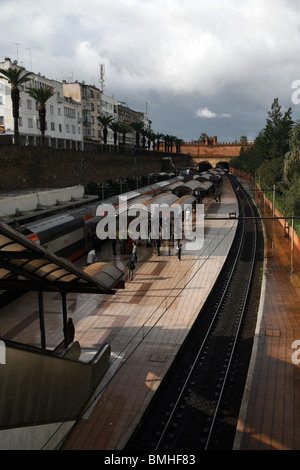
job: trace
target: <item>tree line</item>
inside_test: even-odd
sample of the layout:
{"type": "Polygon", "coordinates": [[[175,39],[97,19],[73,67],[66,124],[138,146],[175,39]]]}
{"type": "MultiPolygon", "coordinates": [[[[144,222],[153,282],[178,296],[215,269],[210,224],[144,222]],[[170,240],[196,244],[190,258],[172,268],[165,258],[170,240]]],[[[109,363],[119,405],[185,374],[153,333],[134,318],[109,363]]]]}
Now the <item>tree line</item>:
{"type": "Polygon", "coordinates": [[[112,116],[98,116],[97,118],[99,122],[103,127],[103,136],[104,144],[108,143],[107,142],[108,127],[112,130],[114,135],[114,145],[121,144],[117,136],[122,135],[121,145],[125,146],[126,140],[126,135],[134,131],[136,140],[135,144],[136,148],[142,147],[150,149],[152,142],[153,146],[153,150],[159,151],[164,145],[164,151],[172,153],[175,148],[176,153],[180,153],[181,145],[185,144],[183,140],[171,135],[159,133],[155,133],[151,128],[151,120],[149,128],[145,128],[144,123],[140,121],[136,122],[127,123],[119,121],[115,121],[112,116]]]}
{"type": "MultiPolygon", "coordinates": [[[[274,188],[276,191],[276,206],[285,217],[300,216],[300,122],[294,122],[292,118],[292,111],[291,107],[285,112],[282,111],[278,98],[275,98],[270,109],[267,113],[266,125],[259,133],[252,146],[242,145],[240,155],[230,161],[230,165],[235,168],[243,170],[249,173],[259,181],[261,187],[266,194],[274,188]]],[[[300,229],[299,223],[298,230],[300,229]]]]}

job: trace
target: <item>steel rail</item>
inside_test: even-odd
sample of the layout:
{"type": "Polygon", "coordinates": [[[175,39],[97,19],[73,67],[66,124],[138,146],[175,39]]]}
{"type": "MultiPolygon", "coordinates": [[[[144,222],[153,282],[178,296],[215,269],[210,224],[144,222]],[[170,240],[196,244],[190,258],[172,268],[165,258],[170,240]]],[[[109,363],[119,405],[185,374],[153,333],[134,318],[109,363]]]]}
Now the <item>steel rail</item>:
{"type": "MultiPolygon", "coordinates": [[[[204,450],[208,450],[218,413],[219,413],[221,403],[232,363],[238,340],[241,328],[242,323],[247,306],[247,302],[249,298],[251,284],[253,277],[254,269],[256,257],[257,241],[257,225],[255,222],[254,239],[252,246],[251,261],[251,268],[249,273],[248,278],[247,288],[245,293],[243,302],[236,333],[227,365],[219,395],[214,414],[210,427],[204,450]]],[[[253,208],[249,201],[249,206],[253,214],[253,208]]],[[[244,244],[244,238],[242,239],[244,244]]]]}
{"type": "Polygon", "coordinates": [[[198,351],[188,374],[182,386],[179,394],[173,406],[168,419],[160,435],[160,437],[156,445],[155,450],[158,450],[169,428],[174,415],[178,408],[180,402],[186,390],[189,383],[191,377],[197,365],[199,358],[216,323],[217,318],[221,308],[223,306],[225,297],[231,284],[234,274],[236,270],[237,264],[240,257],[244,241],[245,231],[245,223],[243,223],[242,228],[242,232],[240,236],[239,244],[238,249],[233,262],[220,298],[214,314],[201,345],[198,351]]]}

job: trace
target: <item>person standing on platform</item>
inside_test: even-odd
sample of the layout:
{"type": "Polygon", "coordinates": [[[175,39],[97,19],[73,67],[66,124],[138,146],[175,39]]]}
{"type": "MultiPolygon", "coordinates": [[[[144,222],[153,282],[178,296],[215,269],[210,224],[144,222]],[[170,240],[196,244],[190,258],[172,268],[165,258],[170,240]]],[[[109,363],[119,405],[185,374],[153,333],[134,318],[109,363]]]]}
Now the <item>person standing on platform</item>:
{"type": "Polygon", "coordinates": [[[96,260],[96,255],[95,250],[92,250],[88,253],[87,258],[87,266],[89,266],[95,262],[96,260]]]}
{"type": "Polygon", "coordinates": [[[133,242],[133,250],[132,248],[133,262],[136,263],[137,263],[137,258],[138,260],[137,253],[137,246],[135,242],[133,242]]]}
{"type": "Polygon", "coordinates": [[[74,340],[75,333],[75,329],[72,318],[70,317],[67,322],[65,333],[66,347],[68,347],[74,340]]]}
{"type": "Polygon", "coordinates": [[[221,202],[221,194],[222,193],[218,192],[218,201],[221,202]]]}
{"type": "Polygon", "coordinates": [[[135,269],[135,265],[133,260],[130,256],[127,263],[128,271],[128,277],[131,282],[133,279],[133,270],[135,269]]]}
{"type": "Polygon", "coordinates": [[[181,257],[182,245],[181,243],[178,239],[177,244],[177,246],[176,246],[178,261],[182,260],[181,259],[181,257]]]}
{"type": "Polygon", "coordinates": [[[160,249],[161,243],[159,237],[156,241],[156,245],[157,255],[160,256],[160,249]]]}

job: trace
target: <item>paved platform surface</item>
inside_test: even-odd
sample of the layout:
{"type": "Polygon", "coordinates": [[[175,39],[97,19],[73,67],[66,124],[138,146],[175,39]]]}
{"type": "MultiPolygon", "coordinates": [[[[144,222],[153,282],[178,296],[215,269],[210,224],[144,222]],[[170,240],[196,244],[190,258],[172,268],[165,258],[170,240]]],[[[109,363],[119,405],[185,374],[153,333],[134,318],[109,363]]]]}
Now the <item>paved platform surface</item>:
{"type": "MultiPolygon", "coordinates": [[[[296,250],[291,251],[291,241],[285,235],[283,227],[275,220],[264,220],[265,228],[265,263],[263,277],[263,288],[252,359],[235,444],[235,449],[244,450],[300,450],[300,365],[293,362],[300,359],[300,255],[296,250]],[[292,346],[293,342],[299,340],[299,345],[295,350],[292,346]]],[[[250,190],[263,217],[272,217],[273,213],[265,206],[263,198],[258,197],[258,193],[250,190]]],[[[242,183],[249,188],[254,188],[252,182],[241,179],[242,183]]]]}
{"type": "MultiPolygon", "coordinates": [[[[83,348],[92,348],[104,342],[110,343],[112,350],[112,361],[109,369],[81,419],[75,423],[58,423],[57,428],[51,426],[48,431],[53,434],[53,439],[48,436],[46,444],[40,441],[46,436],[45,428],[36,430],[34,441],[35,448],[54,448],[66,432],[70,431],[62,449],[78,449],[119,450],[123,449],[172,362],[220,273],[235,234],[237,222],[231,219],[223,220],[231,212],[238,212],[237,201],[226,177],[221,186],[222,202],[206,201],[206,208],[210,214],[219,215],[220,219],[205,223],[205,238],[203,248],[196,252],[188,252],[183,245],[182,261],[178,261],[174,246],[162,245],[160,257],[146,246],[138,246],[138,261],[132,282],[126,278],[126,290],[120,290],[113,296],[71,294],[67,296],[68,316],[72,317],[75,327],[75,338],[83,348]]],[[[0,331],[4,338],[35,345],[40,343],[37,295],[29,293],[0,311],[0,331]]],[[[44,297],[44,304],[47,348],[55,347],[63,339],[60,296],[48,293],[44,297]]],[[[109,244],[98,253],[100,261],[107,260],[121,267],[126,265],[128,255],[113,255],[109,244]]],[[[16,434],[12,434],[10,440],[6,438],[7,446],[13,447],[12,440],[16,440],[16,434]]],[[[81,260],[76,264],[84,266],[86,260],[81,260]]],[[[23,435],[27,432],[25,427],[23,435]]]]}

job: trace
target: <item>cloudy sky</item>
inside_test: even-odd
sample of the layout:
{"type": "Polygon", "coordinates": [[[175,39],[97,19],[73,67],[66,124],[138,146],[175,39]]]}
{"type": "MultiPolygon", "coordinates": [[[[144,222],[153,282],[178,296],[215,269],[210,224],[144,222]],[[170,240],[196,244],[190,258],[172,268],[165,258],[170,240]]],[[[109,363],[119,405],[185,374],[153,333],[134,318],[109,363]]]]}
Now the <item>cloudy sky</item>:
{"type": "Polygon", "coordinates": [[[83,81],[100,87],[100,64],[105,64],[104,93],[126,103],[130,107],[138,111],[148,111],[154,131],[174,135],[187,141],[198,139],[203,131],[210,136],[216,135],[220,142],[239,140],[244,134],[252,141],[266,124],[267,112],[277,96],[284,112],[291,106],[295,122],[300,118],[300,9],[299,0],[207,0],[78,0],[1,0],[1,31],[0,62],[7,56],[18,61],[27,69],[56,80],[83,81]]]}

